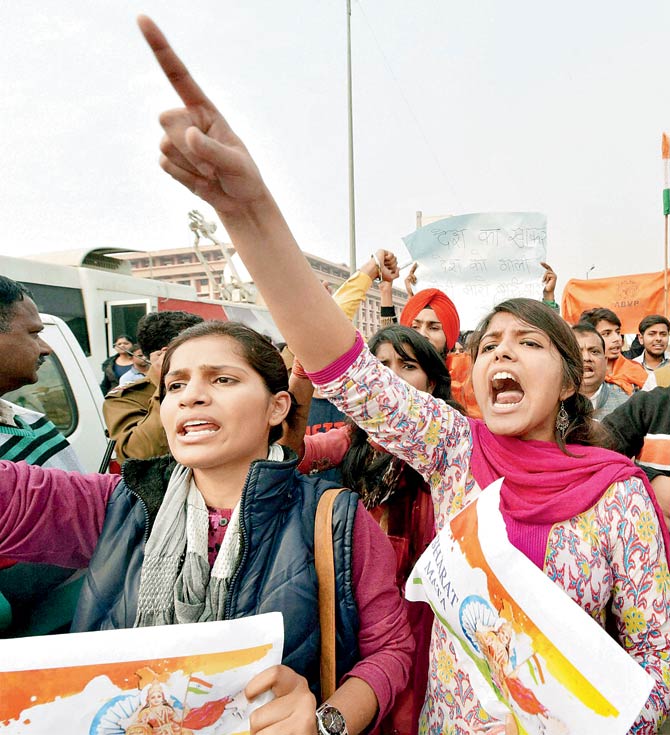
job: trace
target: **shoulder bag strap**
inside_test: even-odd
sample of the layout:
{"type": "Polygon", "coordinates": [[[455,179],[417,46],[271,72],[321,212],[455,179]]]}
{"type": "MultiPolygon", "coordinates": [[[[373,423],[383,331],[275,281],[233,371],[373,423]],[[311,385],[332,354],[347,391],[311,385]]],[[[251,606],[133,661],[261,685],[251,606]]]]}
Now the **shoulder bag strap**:
{"type": "Polygon", "coordinates": [[[314,547],[315,565],[318,583],[318,595],[321,645],[320,668],[321,689],[322,701],[326,701],[336,689],[336,647],[335,582],[332,525],[332,513],[335,499],[344,488],[334,488],[324,492],[319,501],[315,518],[314,539],[314,547]]]}

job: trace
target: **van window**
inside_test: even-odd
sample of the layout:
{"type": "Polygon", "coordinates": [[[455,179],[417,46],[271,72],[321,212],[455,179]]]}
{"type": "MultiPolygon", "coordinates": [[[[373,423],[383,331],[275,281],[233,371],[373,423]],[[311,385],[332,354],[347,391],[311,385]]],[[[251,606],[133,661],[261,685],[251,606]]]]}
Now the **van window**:
{"type": "Polygon", "coordinates": [[[126,334],[134,343],[136,336],[138,321],[149,311],[150,305],[148,298],[143,300],[125,301],[106,301],[106,313],[108,328],[108,336],[109,350],[111,355],[113,342],[119,335],[126,334]]]}
{"type": "Polygon", "coordinates": [[[78,416],[76,403],[62,365],[55,355],[50,354],[38,371],[38,382],[21,388],[3,395],[4,399],[23,407],[46,414],[50,421],[67,437],[75,430],[78,422],[78,416]]]}
{"type": "Polygon", "coordinates": [[[35,303],[41,313],[51,314],[60,317],[67,325],[73,333],[86,356],[90,356],[91,352],[84,305],[82,293],[80,289],[34,283],[23,281],[21,282],[30,290],[33,295],[35,303]]]}

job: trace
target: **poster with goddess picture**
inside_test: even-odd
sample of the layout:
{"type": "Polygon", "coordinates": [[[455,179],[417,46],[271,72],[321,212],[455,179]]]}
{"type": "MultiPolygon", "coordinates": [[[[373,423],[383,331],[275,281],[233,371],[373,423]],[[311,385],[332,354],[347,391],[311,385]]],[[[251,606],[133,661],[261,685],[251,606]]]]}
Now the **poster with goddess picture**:
{"type": "Polygon", "coordinates": [[[653,679],[592,618],[509,541],[500,508],[501,478],[492,483],[445,525],[416,564],[406,584],[407,599],[428,602],[458,652],[458,667],[465,672],[483,710],[491,718],[486,732],[495,735],[516,732],[520,735],[566,735],[573,732],[594,735],[623,735],[629,731],[641,711],[653,686],[653,679]]]}
{"type": "Polygon", "coordinates": [[[236,620],[37,637],[0,641],[0,733],[10,735],[51,735],[57,732],[78,735],[244,735],[249,732],[249,714],[268,700],[272,695],[262,695],[250,703],[243,694],[248,681],[266,668],[281,663],[283,643],[283,622],[281,613],[271,613],[236,620]]]}

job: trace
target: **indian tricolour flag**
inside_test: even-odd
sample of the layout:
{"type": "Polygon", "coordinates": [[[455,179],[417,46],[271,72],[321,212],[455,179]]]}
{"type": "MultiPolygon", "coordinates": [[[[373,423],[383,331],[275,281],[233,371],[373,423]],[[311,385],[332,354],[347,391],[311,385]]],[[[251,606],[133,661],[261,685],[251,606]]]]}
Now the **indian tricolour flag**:
{"type": "Polygon", "coordinates": [[[209,693],[213,687],[213,684],[206,681],[200,678],[194,676],[190,676],[188,685],[187,690],[188,693],[204,695],[209,693]]]}
{"type": "Polygon", "coordinates": [[[670,215],[670,136],[666,133],[662,133],[662,156],[664,164],[664,186],[663,197],[664,215],[670,215]]]}

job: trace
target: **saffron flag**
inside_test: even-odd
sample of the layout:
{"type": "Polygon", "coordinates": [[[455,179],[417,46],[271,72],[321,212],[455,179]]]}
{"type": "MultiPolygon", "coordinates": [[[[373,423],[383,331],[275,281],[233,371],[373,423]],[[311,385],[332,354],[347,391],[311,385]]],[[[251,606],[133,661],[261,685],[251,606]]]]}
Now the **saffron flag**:
{"type": "Polygon", "coordinates": [[[218,722],[222,716],[227,706],[235,700],[229,696],[224,697],[213,701],[210,701],[199,707],[191,709],[184,717],[181,723],[182,728],[187,728],[195,730],[199,730],[212,725],[218,722]]]}
{"type": "Polygon", "coordinates": [[[639,322],[648,314],[664,314],[664,276],[663,271],[652,273],[634,274],[608,278],[585,280],[572,279],[567,282],[563,291],[561,314],[570,325],[577,323],[583,310],[599,307],[607,307],[615,312],[622,322],[622,331],[627,334],[637,333],[639,322]]]}
{"type": "Polygon", "coordinates": [[[664,163],[664,184],[663,197],[664,215],[670,215],[670,136],[666,133],[662,133],[662,156],[664,163]]]}

